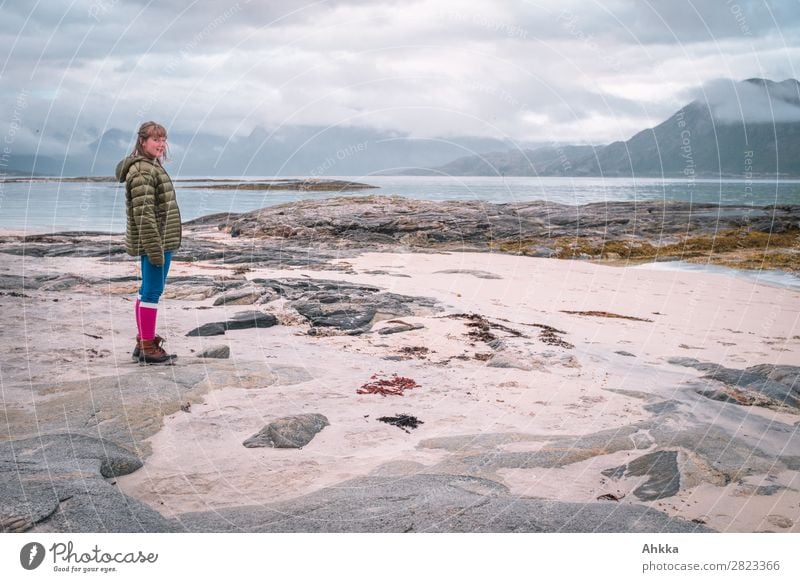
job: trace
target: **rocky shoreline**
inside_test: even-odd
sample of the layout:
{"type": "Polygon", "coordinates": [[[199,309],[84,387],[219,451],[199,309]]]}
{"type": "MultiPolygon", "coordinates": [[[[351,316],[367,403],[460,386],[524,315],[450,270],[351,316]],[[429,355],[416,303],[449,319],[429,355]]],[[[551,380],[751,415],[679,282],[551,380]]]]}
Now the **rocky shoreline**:
{"type": "MultiPolygon", "coordinates": [[[[278,264],[325,263],[331,252],[356,254],[367,249],[409,252],[450,251],[490,251],[537,257],[602,261],[614,264],[636,264],[655,261],[681,261],[728,266],[741,269],[776,269],[792,272],[800,271],[800,206],[725,206],[671,202],[611,202],[574,206],[543,202],[512,204],[488,204],[477,202],[435,202],[383,196],[361,196],[307,200],[278,205],[246,213],[221,213],[200,218],[184,223],[191,234],[175,259],[181,261],[214,261],[269,266],[278,264]],[[215,229],[227,236],[223,247],[215,237],[210,243],[208,233],[215,229]],[[310,248],[320,252],[319,258],[308,253],[310,248]],[[280,248],[279,258],[272,249],[280,248]]],[[[120,238],[91,232],[65,233],[0,238],[6,253],[40,256],[103,256],[125,259],[120,238]]]]}
{"type": "Polygon", "coordinates": [[[92,232],[0,237],[0,306],[11,322],[1,333],[9,354],[3,368],[5,426],[0,439],[0,531],[37,532],[146,531],[580,531],[584,532],[799,531],[791,509],[800,501],[800,461],[796,428],[800,417],[800,337],[793,333],[798,293],[691,273],[663,274],[540,257],[636,262],[632,250],[650,245],[666,256],[732,263],[751,255],[790,257],[782,268],[795,272],[800,208],[617,203],[571,207],[547,203],[504,205],[434,202],[370,196],[292,203],[243,214],[214,215],[186,223],[184,246],[175,258],[160,324],[179,358],[174,366],[140,366],[130,360],[132,296],[139,285],[135,262],[123,252],[121,236],[92,232]],[[732,246],[689,249],[689,239],[725,240],[723,232],[738,233],[732,246]],[[376,418],[414,418],[403,431],[376,418]],[[749,247],[762,233],[781,244],[749,247]]]}

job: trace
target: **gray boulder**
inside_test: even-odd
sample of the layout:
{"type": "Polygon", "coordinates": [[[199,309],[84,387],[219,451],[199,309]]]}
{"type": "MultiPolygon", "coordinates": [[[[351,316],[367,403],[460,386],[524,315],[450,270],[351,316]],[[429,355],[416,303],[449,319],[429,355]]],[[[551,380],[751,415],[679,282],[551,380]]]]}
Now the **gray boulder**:
{"type": "Polygon", "coordinates": [[[297,311],[311,322],[312,326],[321,327],[333,327],[345,330],[353,330],[367,327],[372,322],[377,310],[371,306],[350,304],[345,305],[337,304],[333,309],[322,303],[305,302],[294,305],[297,311]]]}
{"type": "Polygon", "coordinates": [[[222,335],[228,330],[237,330],[255,328],[266,328],[274,326],[278,324],[278,320],[274,315],[253,310],[254,311],[245,311],[237,313],[227,321],[223,322],[214,322],[205,324],[188,332],[186,335],[192,337],[222,335]]]}
{"type": "Polygon", "coordinates": [[[236,314],[224,323],[227,330],[234,330],[254,328],[266,328],[274,326],[278,324],[276,316],[258,311],[243,311],[236,314]]]}
{"type": "Polygon", "coordinates": [[[226,327],[224,323],[216,322],[204,324],[188,332],[185,336],[192,337],[206,336],[225,335],[226,327]]]}
{"type": "Polygon", "coordinates": [[[243,445],[248,448],[262,447],[285,448],[301,448],[309,443],[325,426],[329,426],[328,418],[320,414],[312,413],[281,418],[272,422],[256,434],[244,441],[243,445]]]}
{"type": "Polygon", "coordinates": [[[226,359],[230,357],[230,346],[223,344],[219,344],[210,347],[206,349],[201,353],[197,356],[203,358],[222,359],[226,359]]]}

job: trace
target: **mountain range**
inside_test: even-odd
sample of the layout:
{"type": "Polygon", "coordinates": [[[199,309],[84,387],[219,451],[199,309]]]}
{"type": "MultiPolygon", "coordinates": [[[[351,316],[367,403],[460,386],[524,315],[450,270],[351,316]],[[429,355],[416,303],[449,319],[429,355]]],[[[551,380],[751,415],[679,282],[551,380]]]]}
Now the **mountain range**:
{"type": "MultiPolygon", "coordinates": [[[[168,167],[171,174],[185,176],[359,176],[378,172],[399,173],[408,168],[422,168],[446,163],[467,153],[481,153],[511,149],[512,141],[478,137],[435,138],[425,139],[395,132],[356,127],[285,126],[272,131],[258,126],[249,135],[229,138],[202,132],[192,133],[173,131],[169,132],[170,163],[168,167]]],[[[117,162],[131,151],[134,141],[134,132],[114,128],[106,131],[89,144],[65,146],[66,154],[57,156],[35,156],[12,153],[6,174],[32,174],[54,176],[93,176],[112,175],[117,162]]],[[[540,144],[527,143],[525,147],[534,147],[540,144]]]]}
{"type": "MultiPolygon", "coordinates": [[[[778,82],[755,78],[739,82],[721,81],[703,88],[701,96],[683,107],[663,122],[626,140],[603,145],[579,145],[524,143],[482,137],[420,138],[397,132],[346,126],[286,126],[271,130],[258,126],[245,136],[223,137],[208,133],[171,132],[169,137],[172,159],[170,173],[181,176],[363,176],[374,175],[543,176],[662,176],[671,177],[714,176],[742,177],[757,176],[800,176],[800,82],[793,79],[778,82]]],[[[79,144],[64,136],[54,138],[64,143],[64,155],[27,155],[15,152],[5,161],[5,174],[73,176],[110,176],[118,160],[131,151],[133,131],[115,129],[95,133],[95,140],[79,144]]]]}
{"type": "Polygon", "coordinates": [[[791,78],[779,83],[764,79],[753,78],[738,83],[722,82],[713,85],[699,98],[689,103],[659,125],[639,132],[628,140],[600,146],[574,145],[553,145],[461,157],[447,164],[425,170],[404,172],[405,174],[479,176],[662,176],[673,177],[712,176],[744,177],[759,176],[800,176],[800,82],[791,78]]]}

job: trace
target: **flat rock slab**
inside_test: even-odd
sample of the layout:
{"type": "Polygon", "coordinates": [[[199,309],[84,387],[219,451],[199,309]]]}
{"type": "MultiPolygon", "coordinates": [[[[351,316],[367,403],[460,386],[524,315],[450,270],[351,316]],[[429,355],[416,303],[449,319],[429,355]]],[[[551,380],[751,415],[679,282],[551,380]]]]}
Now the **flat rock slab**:
{"type": "Polygon", "coordinates": [[[30,405],[7,405],[5,411],[8,433],[20,438],[49,434],[76,433],[113,442],[143,458],[149,454],[151,445],[148,439],[161,429],[163,417],[179,411],[181,406],[187,402],[197,402],[207,389],[200,385],[207,376],[209,363],[198,362],[194,364],[182,364],[180,368],[156,366],[140,367],[132,364],[130,373],[123,373],[123,367],[118,374],[77,381],[44,383],[25,385],[8,385],[3,388],[9,393],[23,390],[30,405]]]}
{"type": "Polygon", "coordinates": [[[750,367],[743,370],[728,368],[709,362],[702,362],[693,358],[675,357],[668,360],[671,364],[694,368],[707,373],[702,378],[722,383],[728,390],[719,390],[714,387],[698,389],[698,393],[712,399],[744,405],[783,406],[800,409],[800,367],[796,366],[763,364],[750,367]]]}
{"type": "Polygon", "coordinates": [[[199,532],[541,532],[704,532],[712,531],[700,525],[673,518],[645,506],[611,503],[568,503],[513,496],[506,487],[494,481],[462,475],[415,474],[400,478],[373,476],[354,479],[290,501],[267,505],[225,509],[209,512],[181,514],[178,519],[186,531],[199,532]]]}
{"type": "Polygon", "coordinates": [[[243,287],[245,288],[234,289],[226,292],[217,297],[213,304],[214,306],[227,305],[246,305],[256,303],[264,293],[263,289],[255,287],[243,287]]]}
{"type": "Polygon", "coordinates": [[[325,426],[330,426],[327,418],[320,414],[312,413],[281,418],[264,427],[261,431],[245,440],[243,445],[248,448],[262,447],[285,448],[301,448],[309,443],[325,426]]]}
{"type": "Polygon", "coordinates": [[[383,319],[397,317],[419,315],[429,315],[441,310],[438,302],[430,298],[409,296],[385,292],[375,286],[337,280],[315,279],[268,279],[256,278],[251,282],[262,286],[276,295],[289,301],[289,305],[309,321],[313,328],[322,327],[329,327],[344,331],[363,331],[369,328],[379,313],[383,319]]]}
{"type": "Polygon", "coordinates": [[[224,323],[218,322],[213,322],[204,324],[186,333],[186,337],[207,337],[219,335],[224,335],[226,331],[226,327],[224,323]]]}
{"type": "Polygon", "coordinates": [[[9,400],[3,413],[7,433],[20,439],[48,434],[75,433],[111,441],[143,458],[151,453],[151,437],[162,429],[164,417],[178,413],[186,403],[197,404],[208,391],[225,388],[257,389],[275,385],[293,385],[311,380],[313,369],[306,366],[287,366],[276,364],[265,370],[264,362],[186,358],[180,365],[170,367],[130,365],[132,371],[77,381],[34,384],[5,384],[3,388],[9,400]]]}
{"type": "Polygon", "coordinates": [[[192,337],[222,335],[229,330],[238,330],[256,328],[266,328],[278,325],[277,317],[271,314],[258,311],[245,311],[237,313],[227,321],[223,322],[213,322],[204,324],[188,332],[185,336],[192,337]]]}
{"type": "Polygon", "coordinates": [[[377,311],[373,308],[368,306],[350,305],[343,307],[339,305],[331,308],[327,305],[308,302],[294,305],[298,313],[308,319],[313,327],[333,327],[343,330],[354,330],[367,327],[372,321],[377,311]]]}
{"type": "Polygon", "coordinates": [[[614,478],[637,476],[648,476],[647,482],[634,489],[633,494],[642,501],[650,501],[670,497],[678,493],[681,479],[677,461],[677,451],[656,451],[637,458],[626,465],[602,471],[603,475],[614,478]]]}
{"type": "Polygon", "coordinates": [[[236,314],[232,317],[224,324],[228,330],[235,330],[255,328],[266,328],[274,326],[279,323],[275,315],[258,311],[243,311],[236,314]]]}
{"type": "Polygon", "coordinates": [[[153,509],[123,494],[104,479],[133,472],[142,466],[142,461],[134,454],[110,441],[76,434],[63,433],[0,443],[0,531],[74,532],[166,532],[178,530],[177,524],[166,519],[153,509]]]}

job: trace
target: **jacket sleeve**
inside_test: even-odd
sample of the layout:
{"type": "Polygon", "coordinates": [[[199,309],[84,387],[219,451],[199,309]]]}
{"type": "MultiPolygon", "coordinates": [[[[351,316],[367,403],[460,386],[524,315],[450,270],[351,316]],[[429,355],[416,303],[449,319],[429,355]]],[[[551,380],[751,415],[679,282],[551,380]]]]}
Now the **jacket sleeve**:
{"type": "Polygon", "coordinates": [[[127,181],[131,195],[131,206],[133,218],[137,229],[141,245],[144,249],[151,264],[161,267],[164,263],[164,252],[156,215],[156,193],[155,178],[151,175],[137,171],[131,170],[127,177],[127,181]]]}

